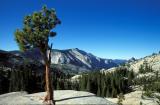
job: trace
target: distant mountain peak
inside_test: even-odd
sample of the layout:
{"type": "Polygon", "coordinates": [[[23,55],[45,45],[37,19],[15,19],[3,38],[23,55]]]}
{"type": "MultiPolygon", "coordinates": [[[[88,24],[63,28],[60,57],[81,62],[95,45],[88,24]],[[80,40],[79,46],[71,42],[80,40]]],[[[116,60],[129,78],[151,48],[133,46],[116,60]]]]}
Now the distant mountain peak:
{"type": "Polygon", "coordinates": [[[72,48],[72,50],[80,50],[77,48],[72,48]]]}
{"type": "Polygon", "coordinates": [[[98,57],[90,53],[88,53],[84,51],[77,48],[71,48],[73,49],[61,50],[57,50],[52,52],[52,63],[57,64],[70,64],[82,67],[85,67],[89,69],[95,69],[108,68],[117,66],[122,63],[127,62],[124,60],[119,60],[105,59],[98,57]]]}

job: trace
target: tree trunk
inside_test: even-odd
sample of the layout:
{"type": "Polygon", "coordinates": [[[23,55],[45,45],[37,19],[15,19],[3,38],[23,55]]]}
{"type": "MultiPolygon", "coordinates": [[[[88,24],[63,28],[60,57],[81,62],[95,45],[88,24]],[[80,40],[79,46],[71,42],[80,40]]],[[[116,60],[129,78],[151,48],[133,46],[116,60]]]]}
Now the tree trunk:
{"type": "Polygon", "coordinates": [[[51,57],[52,45],[52,43],[49,51],[49,55],[47,52],[47,50],[43,52],[43,51],[42,49],[42,54],[44,58],[46,69],[45,74],[46,86],[45,90],[46,89],[47,94],[44,100],[44,102],[49,102],[49,104],[51,104],[55,105],[54,96],[54,90],[52,86],[51,78],[50,67],[51,61],[51,57]]]}
{"type": "Polygon", "coordinates": [[[50,74],[50,67],[48,63],[46,63],[46,77],[45,75],[46,83],[46,90],[47,94],[44,101],[49,101],[49,104],[51,104],[55,105],[54,100],[53,91],[54,91],[52,87],[51,79],[50,74]]]}

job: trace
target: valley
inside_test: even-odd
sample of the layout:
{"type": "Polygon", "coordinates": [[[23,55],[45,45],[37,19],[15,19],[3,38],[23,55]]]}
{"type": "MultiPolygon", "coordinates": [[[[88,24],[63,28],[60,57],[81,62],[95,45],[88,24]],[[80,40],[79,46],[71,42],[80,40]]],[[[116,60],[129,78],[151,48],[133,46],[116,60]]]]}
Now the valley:
{"type": "MultiPolygon", "coordinates": [[[[57,62],[52,62],[51,69],[52,76],[53,80],[53,85],[56,90],[67,90],[86,91],[90,92],[100,97],[106,97],[107,100],[116,104],[118,100],[117,97],[120,93],[123,93],[125,97],[124,104],[130,103],[132,105],[139,105],[141,102],[146,104],[144,105],[151,105],[146,103],[152,103],[152,105],[158,105],[158,98],[151,97],[149,102],[147,99],[148,96],[144,95],[146,98],[142,99],[144,88],[139,88],[141,87],[135,89],[134,87],[139,86],[143,86],[147,83],[154,83],[155,80],[153,78],[160,78],[159,68],[160,66],[158,62],[160,61],[159,58],[160,55],[158,54],[151,55],[143,58],[130,61],[131,60],[118,60],[121,62],[117,65],[114,61],[116,60],[106,59],[102,59],[84,52],[84,51],[80,53],[81,50],[77,49],[73,49],[71,50],[65,50],[61,51],[59,50],[55,50],[58,52],[52,53],[52,60],[56,59],[57,62]],[[86,62],[91,65],[98,63],[97,68],[99,67],[99,61],[103,60],[110,61],[109,63],[105,63],[107,68],[103,68],[104,66],[100,67],[99,69],[90,68],[83,62],[88,60],[86,59],[92,59],[92,62],[86,62]],[[148,66],[148,71],[144,72],[140,72],[141,69],[146,70],[148,66]],[[135,104],[132,104],[133,100],[137,100],[135,104]],[[146,79],[152,78],[150,82],[146,79]],[[71,59],[71,55],[68,54],[73,54],[71,59]],[[83,57],[85,59],[79,59],[83,57]],[[80,66],[83,64],[85,66],[80,66]],[[142,82],[145,80],[147,82],[142,82]],[[143,68],[141,68],[142,66],[143,64],[143,68]]],[[[43,62],[40,57],[40,53],[35,51],[23,53],[13,51],[7,52],[1,50],[0,55],[1,55],[0,60],[0,76],[1,80],[0,82],[1,90],[1,94],[17,91],[27,91],[28,93],[32,93],[44,91],[44,80],[42,79],[44,76],[43,68],[44,70],[43,62]],[[37,57],[32,55],[38,55],[37,57]],[[21,77],[22,74],[25,77],[21,77]],[[33,58],[36,57],[37,59],[33,58]]],[[[159,89],[159,79],[157,81],[157,89],[159,89]]],[[[155,94],[154,92],[149,94],[155,94]]],[[[160,90],[156,90],[157,92],[160,90]]]]}
{"type": "Polygon", "coordinates": [[[0,0],[0,54],[0,105],[29,105],[33,104],[44,105],[160,105],[160,38],[160,3],[156,0],[75,0],[0,0]]]}

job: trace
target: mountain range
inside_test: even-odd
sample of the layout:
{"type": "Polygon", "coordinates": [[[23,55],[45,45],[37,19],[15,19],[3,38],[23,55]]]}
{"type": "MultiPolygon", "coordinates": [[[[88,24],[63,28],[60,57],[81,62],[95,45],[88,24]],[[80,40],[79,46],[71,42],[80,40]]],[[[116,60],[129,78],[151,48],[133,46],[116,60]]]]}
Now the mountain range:
{"type": "MultiPolygon", "coordinates": [[[[118,59],[112,60],[114,59],[106,59],[98,57],[90,53],[88,53],[84,51],[77,48],[73,48],[75,49],[69,49],[63,50],[53,49],[51,55],[52,56],[51,63],[55,65],[71,65],[70,67],[82,68],[88,70],[95,70],[104,68],[107,69],[114,67],[116,67],[121,64],[126,62],[128,60],[122,60],[118,59]]],[[[3,62],[6,56],[9,61],[11,63],[17,62],[18,63],[26,59],[30,60],[32,62],[37,61],[41,61],[39,62],[43,63],[43,60],[41,55],[38,49],[34,49],[25,52],[21,52],[17,50],[15,51],[6,51],[0,50],[0,54],[1,58],[0,63],[2,60],[3,62]],[[14,62],[13,60],[14,58],[14,62]]]]}
{"type": "MultiPolygon", "coordinates": [[[[122,66],[125,66],[130,70],[132,70],[136,73],[140,72],[139,71],[139,68],[145,63],[149,64],[147,65],[151,67],[154,72],[157,71],[159,71],[160,73],[160,53],[154,53],[151,55],[149,55],[142,58],[138,59],[133,58],[129,60],[125,63],[126,64],[122,66]]],[[[115,67],[107,69],[102,69],[102,71],[106,72],[111,71],[111,72],[116,70],[117,68],[121,67],[120,65],[119,67],[115,67]]]]}

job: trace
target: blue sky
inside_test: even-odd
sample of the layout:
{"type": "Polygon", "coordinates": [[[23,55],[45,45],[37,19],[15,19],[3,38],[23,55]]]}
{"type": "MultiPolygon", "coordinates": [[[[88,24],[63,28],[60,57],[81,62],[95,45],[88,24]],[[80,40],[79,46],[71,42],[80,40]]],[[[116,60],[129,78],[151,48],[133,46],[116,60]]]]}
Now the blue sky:
{"type": "Polygon", "coordinates": [[[45,3],[49,8],[55,8],[57,12],[57,15],[62,22],[62,24],[56,27],[55,31],[59,34],[52,40],[54,44],[54,48],[58,49],[62,49],[77,48],[90,52],[97,56],[105,58],[111,58],[115,59],[119,58],[124,59],[128,59],[133,56],[137,58],[143,57],[150,54],[160,51],[160,0],[1,0],[0,3],[0,49],[5,50],[17,50],[18,46],[14,40],[14,32],[17,28],[21,28],[23,19],[24,16],[32,13],[32,12],[40,10],[45,3]]]}

